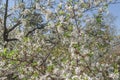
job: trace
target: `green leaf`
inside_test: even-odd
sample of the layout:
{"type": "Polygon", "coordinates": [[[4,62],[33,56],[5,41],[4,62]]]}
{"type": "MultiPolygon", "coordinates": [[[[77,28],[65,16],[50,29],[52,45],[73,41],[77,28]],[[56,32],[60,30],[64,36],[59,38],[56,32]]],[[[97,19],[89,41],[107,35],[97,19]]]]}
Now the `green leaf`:
{"type": "Polygon", "coordinates": [[[73,31],[73,26],[68,26],[68,30],[70,31],[73,31]]]}
{"type": "Polygon", "coordinates": [[[8,49],[4,48],[2,56],[7,56],[7,50],[8,49]]]}
{"type": "Polygon", "coordinates": [[[70,37],[71,36],[71,32],[65,32],[64,35],[66,37],[70,37]]]}
{"type": "Polygon", "coordinates": [[[66,13],[62,10],[60,10],[59,13],[60,15],[64,15],[66,13]]]}
{"type": "Polygon", "coordinates": [[[10,64],[14,65],[17,64],[17,61],[10,61],[10,64]]]}
{"type": "Polygon", "coordinates": [[[54,65],[51,65],[47,67],[47,71],[50,72],[54,69],[54,65]]]}
{"type": "Polygon", "coordinates": [[[96,17],[97,23],[101,23],[101,18],[97,17],[97,19],[96,17]]]}
{"type": "Polygon", "coordinates": [[[39,47],[35,50],[39,52],[42,51],[41,47],[39,47]]]}
{"type": "Polygon", "coordinates": [[[36,66],[37,64],[37,62],[33,62],[32,65],[32,66],[36,66]]]}
{"type": "Polygon", "coordinates": [[[92,52],[91,52],[87,55],[90,57],[92,57],[94,53],[92,52]]]}
{"type": "Polygon", "coordinates": [[[10,50],[9,56],[13,56],[14,55],[16,51],[12,50],[11,52],[10,50]]]}
{"type": "Polygon", "coordinates": [[[87,8],[88,6],[88,4],[84,3],[82,3],[81,6],[83,8],[87,8]]]}
{"type": "Polygon", "coordinates": [[[5,47],[3,52],[5,53],[3,54],[6,54],[7,50],[5,47]]]}
{"type": "Polygon", "coordinates": [[[78,48],[80,46],[77,44],[73,44],[74,49],[75,48],[78,48]]]}
{"type": "Polygon", "coordinates": [[[25,37],[23,40],[25,41],[23,42],[28,42],[30,40],[29,37],[25,37]]]}
{"type": "Polygon", "coordinates": [[[13,18],[14,21],[17,21],[17,18],[13,18]]]}
{"type": "Polygon", "coordinates": [[[97,17],[96,15],[96,19],[97,23],[101,23],[102,21],[102,15],[100,13],[97,17]]]}
{"type": "Polygon", "coordinates": [[[33,75],[33,77],[38,77],[39,75],[36,71],[33,75]]]}

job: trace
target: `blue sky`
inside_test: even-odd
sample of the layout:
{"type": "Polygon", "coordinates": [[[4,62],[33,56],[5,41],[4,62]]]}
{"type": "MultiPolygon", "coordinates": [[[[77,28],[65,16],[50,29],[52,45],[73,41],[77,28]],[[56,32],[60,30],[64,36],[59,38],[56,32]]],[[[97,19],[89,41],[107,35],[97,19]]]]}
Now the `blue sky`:
{"type": "Polygon", "coordinates": [[[120,3],[116,4],[112,4],[109,6],[109,10],[112,15],[115,16],[115,20],[114,23],[116,27],[119,34],[120,34],[120,3]]]}

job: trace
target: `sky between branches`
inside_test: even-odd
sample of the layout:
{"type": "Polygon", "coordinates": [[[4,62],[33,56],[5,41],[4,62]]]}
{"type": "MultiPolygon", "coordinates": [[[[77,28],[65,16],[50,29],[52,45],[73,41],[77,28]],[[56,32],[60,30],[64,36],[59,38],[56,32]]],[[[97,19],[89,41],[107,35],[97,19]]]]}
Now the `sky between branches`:
{"type": "Polygon", "coordinates": [[[120,33],[120,3],[116,4],[114,4],[109,6],[110,13],[114,16],[115,16],[115,20],[114,23],[117,29],[119,35],[120,33]]]}
{"type": "MultiPolygon", "coordinates": [[[[116,27],[116,31],[119,35],[120,33],[120,3],[116,4],[113,4],[109,5],[109,9],[110,15],[111,13],[114,18],[115,16],[114,23],[115,25],[114,26],[116,27]]],[[[10,6],[12,6],[13,5],[11,1],[9,5],[10,6]]],[[[3,1],[4,3],[4,0],[3,1]]]]}

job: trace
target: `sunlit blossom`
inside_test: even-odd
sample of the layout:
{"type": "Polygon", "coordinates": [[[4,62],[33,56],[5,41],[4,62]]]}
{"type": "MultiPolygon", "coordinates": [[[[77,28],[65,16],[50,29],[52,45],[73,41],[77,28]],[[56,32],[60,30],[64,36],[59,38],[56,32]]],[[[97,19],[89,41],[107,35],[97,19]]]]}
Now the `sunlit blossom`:
{"type": "Polygon", "coordinates": [[[27,15],[31,13],[32,12],[28,9],[25,9],[22,13],[23,15],[27,15]]]}
{"type": "Polygon", "coordinates": [[[40,4],[38,3],[36,3],[36,9],[40,9],[40,4]]]}

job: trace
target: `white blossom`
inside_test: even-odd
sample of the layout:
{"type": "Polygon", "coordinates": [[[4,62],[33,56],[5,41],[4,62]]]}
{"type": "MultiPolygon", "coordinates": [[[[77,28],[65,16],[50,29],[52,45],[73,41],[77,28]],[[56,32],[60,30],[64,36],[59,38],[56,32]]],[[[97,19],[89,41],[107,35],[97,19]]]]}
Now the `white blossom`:
{"type": "Polygon", "coordinates": [[[101,79],[103,77],[102,74],[103,73],[98,73],[96,76],[96,78],[101,79]]]}
{"type": "Polygon", "coordinates": [[[49,20],[52,14],[52,10],[48,9],[47,8],[45,12],[46,16],[46,20],[49,20]]]}
{"type": "Polygon", "coordinates": [[[55,68],[53,72],[58,75],[62,74],[61,73],[59,69],[57,68],[55,68]]]}
{"type": "Polygon", "coordinates": [[[75,6],[74,6],[75,11],[76,10],[80,7],[76,4],[75,6]]]}
{"type": "Polygon", "coordinates": [[[81,76],[75,76],[77,75],[73,76],[72,77],[73,80],[76,79],[77,79],[81,76]]]}
{"type": "Polygon", "coordinates": [[[103,8],[101,6],[99,9],[99,12],[102,12],[103,10],[103,8]]]}
{"type": "Polygon", "coordinates": [[[31,13],[32,12],[28,9],[25,9],[22,13],[23,15],[27,15],[31,13]]]}
{"type": "Polygon", "coordinates": [[[101,1],[98,0],[94,1],[95,6],[98,6],[100,2],[101,1]]]}
{"type": "Polygon", "coordinates": [[[63,3],[60,2],[58,5],[60,7],[62,7],[63,3]]]}
{"type": "Polygon", "coordinates": [[[18,8],[25,8],[25,4],[24,3],[20,3],[18,6],[18,8]]]}
{"type": "Polygon", "coordinates": [[[71,11],[72,11],[72,6],[65,5],[66,10],[71,11]]]}
{"type": "Polygon", "coordinates": [[[20,74],[19,77],[21,79],[25,77],[25,75],[24,74],[20,74]]]}
{"type": "Polygon", "coordinates": [[[84,0],[80,0],[80,3],[84,3],[84,0]]]}
{"type": "Polygon", "coordinates": [[[21,19],[22,25],[26,26],[27,24],[27,20],[25,19],[21,19]]]}
{"type": "Polygon", "coordinates": [[[46,9],[46,14],[51,15],[52,14],[52,10],[48,9],[46,9]]]}
{"type": "Polygon", "coordinates": [[[85,58],[85,61],[89,61],[89,57],[87,55],[85,58]]]}
{"type": "Polygon", "coordinates": [[[80,67],[76,67],[75,72],[77,75],[80,75],[80,67]]]}
{"type": "Polygon", "coordinates": [[[72,75],[72,73],[68,73],[67,72],[66,79],[70,79],[72,75]]]}
{"type": "Polygon", "coordinates": [[[109,77],[115,79],[113,80],[118,80],[119,76],[119,73],[113,73],[109,74],[109,77]]]}
{"type": "Polygon", "coordinates": [[[36,3],[36,9],[40,9],[40,4],[38,3],[36,3]]]}
{"type": "Polygon", "coordinates": [[[64,22],[64,18],[66,17],[63,16],[59,16],[59,19],[62,24],[64,22]]]}
{"type": "Polygon", "coordinates": [[[63,33],[63,31],[62,26],[58,26],[57,29],[57,30],[59,33],[63,33]]]}
{"type": "Polygon", "coordinates": [[[5,64],[5,62],[4,61],[0,61],[0,66],[6,65],[5,64]]]}

